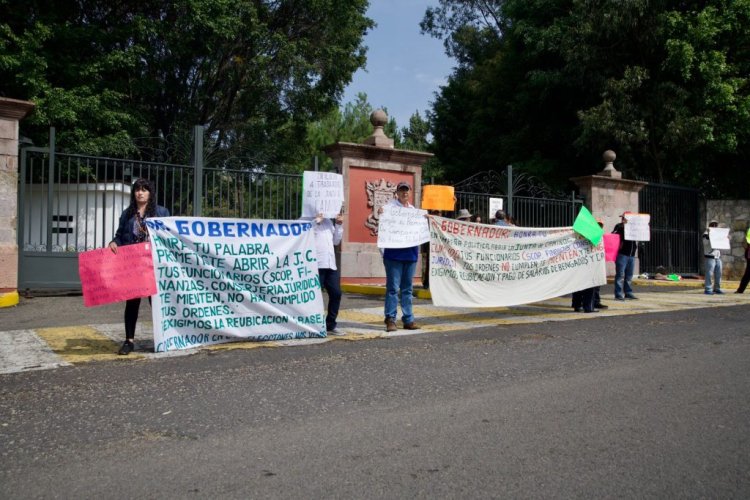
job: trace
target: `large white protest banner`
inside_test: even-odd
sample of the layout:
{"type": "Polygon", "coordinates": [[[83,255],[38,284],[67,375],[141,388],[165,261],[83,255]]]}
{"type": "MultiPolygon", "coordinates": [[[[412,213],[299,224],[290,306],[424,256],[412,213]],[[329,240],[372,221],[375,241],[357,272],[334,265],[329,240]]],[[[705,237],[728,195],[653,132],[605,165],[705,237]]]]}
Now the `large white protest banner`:
{"type": "Polygon", "coordinates": [[[544,300],[606,283],[605,257],[602,243],[595,246],[569,228],[526,228],[477,224],[432,216],[430,220],[430,290],[435,306],[475,307],[499,307],[523,304],[544,300]]]}
{"type": "Polygon", "coordinates": [[[335,218],[341,211],[344,199],[343,176],[337,173],[329,172],[305,171],[303,174],[303,201],[302,218],[312,218],[322,213],[324,218],[335,218]]]}
{"type": "Polygon", "coordinates": [[[631,241],[650,241],[650,214],[633,213],[629,213],[624,215],[627,222],[624,225],[624,239],[631,241]]]}
{"type": "Polygon", "coordinates": [[[417,246],[430,240],[430,231],[426,216],[427,211],[420,209],[385,205],[379,218],[377,248],[405,248],[417,246]]]}
{"type": "Polygon", "coordinates": [[[729,228],[710,227],[709,230],[709,237],[711,248],[716,249],[723,250],[727,250],[731,249],[729,238],[729,228]]]}
{"type": "Polygon", "coordinates": [[[311,224],[303,221],[222,219],[194,217],[148,218],[157,290],[152,303],[155,351],[160,352],[231,341],[240,338],[255,340],[282,340],[326,336],[321,289],[318,275],[311,224]]]}

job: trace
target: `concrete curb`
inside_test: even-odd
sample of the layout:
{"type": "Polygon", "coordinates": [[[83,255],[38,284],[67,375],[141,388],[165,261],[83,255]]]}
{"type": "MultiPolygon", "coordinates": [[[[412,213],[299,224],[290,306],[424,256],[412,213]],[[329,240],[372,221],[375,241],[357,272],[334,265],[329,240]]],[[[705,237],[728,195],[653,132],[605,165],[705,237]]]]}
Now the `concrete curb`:
{"type": "Polygon", "coordinates": [[[0,294],[0,308],[16,306],[19,302],[19,295],[16,291],[0,294]]]}

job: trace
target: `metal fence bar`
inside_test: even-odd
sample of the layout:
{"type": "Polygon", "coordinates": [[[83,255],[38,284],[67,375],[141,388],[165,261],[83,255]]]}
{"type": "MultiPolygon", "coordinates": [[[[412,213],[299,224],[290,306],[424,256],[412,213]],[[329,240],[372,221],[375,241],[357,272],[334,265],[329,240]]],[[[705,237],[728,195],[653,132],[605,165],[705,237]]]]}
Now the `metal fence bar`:
{"type": "Polygon", "coordinates": [[[639,212],[651,214],[651,240],[641,245],[639,250],[641,271],[649,273],[662,272],[684,274],[701,274],[701,239],[702,229],[700,223],[700,198],[698,189],[649,182],[639,193],[639,212]]]}

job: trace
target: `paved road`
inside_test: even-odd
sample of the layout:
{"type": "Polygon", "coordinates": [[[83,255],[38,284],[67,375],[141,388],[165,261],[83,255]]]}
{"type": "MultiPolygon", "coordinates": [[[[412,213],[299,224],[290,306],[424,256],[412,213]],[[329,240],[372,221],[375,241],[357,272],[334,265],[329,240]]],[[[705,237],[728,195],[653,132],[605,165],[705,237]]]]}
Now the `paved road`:
{"type": "MultiPolygon", "coordinates": [[[[520,323],[495,322],[454,330],[426,329],[422,334],[357,342],[335,341],[295,348],[207,351],[188,357],[142,359],[138,362],[85,362],[62,368],[0,375],[0,497],[158,498],[301,498],[497,497],[546,498],[676,497],[747,498],[750,494],[750,369],[749,301],[743,296],[701,297],[693,290],[669,292],[678,297],[668,311],[636,314],[630,309],[606,315],[577,315],[561,310],[571,320],[527,322],[534,314],[519,314],[520,323]]],[[[374,300],[355,297],[356,314],[367,314],[374,300]]]]}

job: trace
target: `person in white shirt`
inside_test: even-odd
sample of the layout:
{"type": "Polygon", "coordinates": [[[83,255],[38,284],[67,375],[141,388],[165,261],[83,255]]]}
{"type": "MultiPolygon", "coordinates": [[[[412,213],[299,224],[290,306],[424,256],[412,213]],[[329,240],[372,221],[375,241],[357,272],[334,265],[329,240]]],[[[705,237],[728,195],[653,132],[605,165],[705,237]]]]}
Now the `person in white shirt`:
{"type": "Polygon", "coordinates": [[[709,236],[710,228],[715,228],[719,226],[718,221],[712,219],[702,237],[704,253],[705,271],[705,289],[704,293],[707,295],[720,294],[724,293],[721,289],[722,266],[721,255],[721,251],[712,247],[709,236]]]}
{"type": "Polygon", "coordinates": [[[334,220],[324,218],[322,214],[318,214],[312,221],[315,240],[319,278],[322,287],[328,293],[328,307],[326,319],[326,330],[329,335],[344,335],[337,328],[337,318],[340,306],[342,294],[340,284],[340,273],[337,269],[334,246],[340,244],[343,236],[343,215],[339,214],[334,220]]]}

